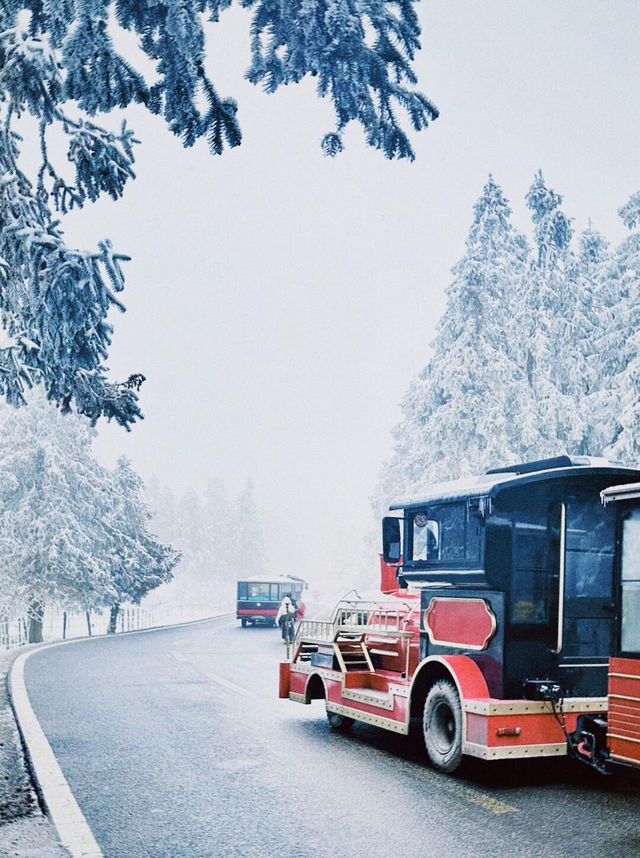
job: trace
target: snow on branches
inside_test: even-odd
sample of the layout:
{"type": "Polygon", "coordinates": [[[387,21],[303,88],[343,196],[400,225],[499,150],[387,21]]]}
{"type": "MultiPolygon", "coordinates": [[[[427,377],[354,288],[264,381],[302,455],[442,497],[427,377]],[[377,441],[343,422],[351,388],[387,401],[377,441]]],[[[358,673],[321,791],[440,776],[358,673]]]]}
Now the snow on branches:
{"type": "Polygon", "coordinates": [[[29,608],[33,616],[41,618],[45,603],[76,611],[139,601],[150,590],[169,580],[180,555],[172,548],[161,543],[149,529],[150,516],[143,493],[144,485],[125,458],[120,460],[114,472],[98,464],[91,451],[94,430],[77,415],[63,415],[38,391],[33,391],[27,407],[16,411],[4,405],[0,411],[0,551],[4,560],[0,572],[0,611],[4,613],[29,608]]]}
{"type": "Polygon", "coordinates": [[[280,85],[300,81],[307,73],[316,76],[318,95],[331,97],[336,115],[336,130],[325,135],[322,145],[326,154],[333,156],[343,149],[342,131],[349,122],[358,121],[364,128],[368,144],[383,151],[387,158],[414,158],[413,149],[395,114],[396,106],[404,108],[415,130],[421,130],[438,117],[438,109],[425,96],[413,89],[416,79],[411,63],[419,46],[420,29],[413,0],[325,0],[244,0],[244,5],[254,9],[252,32],[252,64],[247,76],[250,81],[262,84],[268,93],[275,91],[280,85]]]}
{"type": "MultiPolygon", "coordinates": [[[[10,0],[0,5],[0,317],[11,342],[0,348],[0,395],[16,406],[24,402],[25,389],[42,381],[50,399],[96,420],[103,416],[128,427],[141,416],[135,384],[109,382],[106,361],[113,331],[107,318],[111,308],[125,309],[115,294],[124,288],[120,263],[128,258],[103,241],[97,251],[83,252],[67,246],[56,216],[106,194],[117,200],[134,174],[133,132],[124,123],[119,132],[106,129],[92,118],[138,102],[160,116],[187,147],[203,137],[214,155],[242,142],[235,99],[221,96],[205,70],[205,18],[214,23],[232,0],[10,0]],[[156,68],[151,84],[116,49],[112,37],[117,25],[140,36],[140,47],[156,68]],[[21,166],[22,139],[16,128],[29,116],[40,147],[40,166],[31,177],[21,166]],[[49,156],[49,137],[63,132],[74,177],[69,179],[49,156]]],[[[247,78],[271,91],[309,75],[318,77],[318,95],[332,99],[337,125],[321,142],[326,155],[342,151],[344,127],[354,120],[364,127],[367,143],[389,158],[414,158],[414,152],[395,112],[401,107],[415,130],[421,130],[439,115],[434,105],[414,88],[416,78],[412,65],[421,32],[412,0],[242,0],[252,12],[252,62],[247,78]]]]}
{"type": "MultiPolygon", "coordinates": [[[[402,419],[394,431],[395,447],[391,459],[384,466],[373,504],[380,513],[391,498],[419,491],[426,483],[481,472],[488,467],[563,453],[605,455],[636,465],[640,462],[640,233],[632,232],[614,251],[591,225],[577,238],[577,249],[572,248],[573,226],[561,209],[562,197],[547,186],[539,171],[525,199],[534,225],[534,246],[510,224],[511,211],[500,188],[490,176],[476,205],[464,256],[453,268],[447,306],[438,328],[431,359],[411,385],[402,402],[402,419]]],[[[640,224],[640,194],[635,194],[619,212],[630,231],[640,224]]]]}

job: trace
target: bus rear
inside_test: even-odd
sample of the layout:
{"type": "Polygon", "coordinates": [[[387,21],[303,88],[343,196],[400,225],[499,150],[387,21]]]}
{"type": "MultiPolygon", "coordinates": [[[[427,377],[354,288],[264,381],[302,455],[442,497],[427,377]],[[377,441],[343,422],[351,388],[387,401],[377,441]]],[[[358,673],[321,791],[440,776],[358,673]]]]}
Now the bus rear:
{"type": "Polygon", "coordinates": [[[236,616],[241,622],[242,627],[249,625],[265,625],[274,626],[278,609],[285,595],[292,596],[298,606],[298,616],[304,616],[303,590],[308,586],[304,580],[293,576],[275,576],[271,577],[262,576],[242,579],[237,582],[237,605],[236,616]]]}

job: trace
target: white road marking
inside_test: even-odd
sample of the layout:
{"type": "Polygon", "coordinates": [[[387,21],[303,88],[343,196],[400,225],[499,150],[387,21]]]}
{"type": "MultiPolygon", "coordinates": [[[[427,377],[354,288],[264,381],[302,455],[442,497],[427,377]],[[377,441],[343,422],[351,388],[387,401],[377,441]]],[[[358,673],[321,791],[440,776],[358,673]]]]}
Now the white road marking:
{"type": "Polygon", "coordinates": [[[173,650],[169,650],[169,654],[175,659],[180,662],[188,664],[195,670],[208,679],[242,696],[249,697],[255,697],[254,693],[247,689],[218,675],[202,669],[191,660],[179,652],[173,650]]]}
{"type": "Polygon", "coordinates": [[[95,641],[148,633],[165,629],[199,624],[214,619],[221,619],[230,615],[226,613],[201,620],[121,633],[113,636],[102,635],[58,641],[35,648],[18,656],[12,665],[9,675],[9,692],[15,717],[29,757],[34,777],[61,842],[73,858],[105,858],[74,796],[30,703],[24,678],[24,666],[30,656],[50,648],[88,641],[95,641]]]}
{"type": "Polygon", "coordinates": [[[66,779],[33,710],[28,696],[24,679],[24,666],[26,661],[34,651],[38,652],[47,647],[21,654],[13,664],[10,677],[12,703],[29,756],[47,808],[62,843],[74,858],[103,858],[103,853],[98,845],[88,824],[73,795],[66,779]]]}

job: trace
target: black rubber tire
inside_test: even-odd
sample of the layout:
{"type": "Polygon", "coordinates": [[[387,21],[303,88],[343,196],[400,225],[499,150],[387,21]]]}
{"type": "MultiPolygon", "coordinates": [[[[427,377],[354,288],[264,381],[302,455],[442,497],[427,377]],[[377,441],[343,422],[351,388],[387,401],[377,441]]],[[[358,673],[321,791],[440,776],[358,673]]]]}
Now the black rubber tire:
{"type": "Polygon", "coordinates": [[[247,625],[247,619],[245,618],[241,618],[241,624],[242,628],[245,628],[247,625]]]}
{"type": "Polygon", "coordinates": [[[423,728],[426,751],[430,761],[435,768],[450,775],[459,769],[463,761],[462,732],[462,708],[459,695],[453,683],[447,680],[438,680],[429,690],[425,703],[423,719],[423,728]]]}
{"type": "Polygon", "coordinates": [[[331,730],[338,732],[348,732],[355,722],[355,719],[333,712],[327,711],[327,717],[331,730]]]}

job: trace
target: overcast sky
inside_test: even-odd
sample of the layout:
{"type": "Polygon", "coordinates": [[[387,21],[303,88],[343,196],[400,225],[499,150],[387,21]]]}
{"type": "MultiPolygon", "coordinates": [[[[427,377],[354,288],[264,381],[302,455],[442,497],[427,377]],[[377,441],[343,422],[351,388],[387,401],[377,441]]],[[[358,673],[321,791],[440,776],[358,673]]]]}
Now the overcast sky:
{"type": "MultiPolygon", "coordinates": [[[[369,501],[399,413],[398,404],[411,379],[426,363],[452,265],[462,255],[473,204],[491,171],[512,203],[516,225],[529,230],[523,199],[535,171],[541,167],[549,184],[565,196],[564,208],[581,230],[589,219],[613,241],[624,236],[616,211],[640,185],[640,52],[640,4],[635,0],[473,0],[425,0],[418,4],[424,43],[416,64],[422,90],[441,108],[441,118],[414,139],[417,161],[397,164],[366,148],[359,128],[346,135],[346,151],[334,161],[322,157],[318,141],[333,126],[330,105],[317,99],[311,82],[268,97],[242,79],[249,60],[248,13],[234,7],[209,31],[210,70],[221,94],[238,98],[244,145],[219,157],[210,156],[204,143],[185,151],[159,120],[139,110],[129,113],[138,137],[137,176],[119,204],[103,201],[67,219],[68,240],[87,247],[106,236],[134,258],[127,266],[126,316],[115,316],[116,335],[110,362],[115,377],[143,371],[142,407],[147,418],[129,434],[116,427],[101,428],[98,451],[109,462],[125,451],[146,479],[154,475],[175,489],[202,488],[209,476],[220,475],[234,493],[252,476],[265,527],[272,570],[315,577],[344,563],[345,585],[350,580],[344,539],[359,543],[372,523],[369,501]]],[[[371,557],[372,582],[377,579],[376,558],[371,557]]]]}

